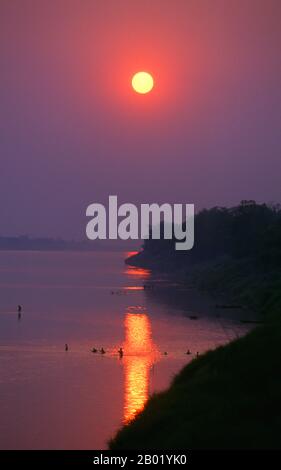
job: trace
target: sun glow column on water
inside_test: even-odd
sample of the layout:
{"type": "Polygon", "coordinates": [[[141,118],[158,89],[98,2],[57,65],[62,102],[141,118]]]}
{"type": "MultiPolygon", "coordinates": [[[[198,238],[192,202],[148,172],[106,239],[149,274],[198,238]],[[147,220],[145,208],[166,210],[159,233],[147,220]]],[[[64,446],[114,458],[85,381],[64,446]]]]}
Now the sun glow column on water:
{"type": "Polygon", "coordinates": [[[156,346],[153,342],[149,317],[145,314],[141,314],[127,313],[125,317],[125,328],[126,334],[123,346],[125,355],[123,359],[124,363],[125,383],[124,416],[123,423],[127,423],[134,419],[137,413],[143,409],[149,397],[150,370],[152,366],[156,361],[159,354],[156,346]]]}

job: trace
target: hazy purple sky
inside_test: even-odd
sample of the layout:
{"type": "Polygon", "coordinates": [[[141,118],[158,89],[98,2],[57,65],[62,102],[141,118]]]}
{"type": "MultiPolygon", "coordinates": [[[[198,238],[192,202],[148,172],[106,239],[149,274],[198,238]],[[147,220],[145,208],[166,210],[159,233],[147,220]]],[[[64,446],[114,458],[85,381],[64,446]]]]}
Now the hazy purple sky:
{"type": "Polygon", "coordinates": [[[195,203],[197,209],[218,205],[231,205],[248,198],[264,201],[281,202],[280,84],[281,0],[120,0],[0,0],[0,213],[1,219],[0,234],[20,234],[60,236],[67,238],[83,236],[86,224],[85,209],[91,202],[105,202],[110,194],[117,194],[121,202],[170,202],[195,203]],[[131,76],[141,69],[150,71],[154,75],[156,87],[151,94],[144,96],[133,93],[130,84],[131,76]]]}

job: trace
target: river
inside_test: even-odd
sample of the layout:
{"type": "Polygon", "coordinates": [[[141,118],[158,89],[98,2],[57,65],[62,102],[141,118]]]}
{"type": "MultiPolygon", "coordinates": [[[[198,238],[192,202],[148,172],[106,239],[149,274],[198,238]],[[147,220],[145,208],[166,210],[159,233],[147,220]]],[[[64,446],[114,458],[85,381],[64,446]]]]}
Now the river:
{"type": "Polygon", "coordinates": [[[0,449],[106,449],[108,441],[122,424],[130,422],[143,407],[151,394],[167,388],[175,374],[186,364],[208,349],[212,349],[245,333],[250,328],[240,322],[241,313],[234,311],[219,311],[214,307],[215,301],[195,291],[151,275],[150,271],[126,266],[123,261],[127,254],[118,252],[0,252],[0,449]],[[17,305],[22,305],[22,312],[18,316],[17,305]],[[123,356],[118,353],[120,347],[123,351],[123,356]]]}

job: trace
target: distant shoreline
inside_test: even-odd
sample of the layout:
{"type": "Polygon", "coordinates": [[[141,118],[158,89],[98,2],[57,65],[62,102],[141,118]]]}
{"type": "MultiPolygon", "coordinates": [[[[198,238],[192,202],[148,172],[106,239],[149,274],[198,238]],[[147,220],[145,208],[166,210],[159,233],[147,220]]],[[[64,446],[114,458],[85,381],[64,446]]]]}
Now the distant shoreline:
{"type": "Polygon", "coordinates": [[[79,241],[49,238],[32,238],[27,236],[11,237],[6,237],[0,236],[0,252],[9,251],[30,251],[63,252],[83,252],[114,251],[118,252],[131,251],[135,251],[136,247],[134,243],[123,242],[119,240],[114,241],[102,240],[88,241],[90,240],[83,240],[79,241]]]}

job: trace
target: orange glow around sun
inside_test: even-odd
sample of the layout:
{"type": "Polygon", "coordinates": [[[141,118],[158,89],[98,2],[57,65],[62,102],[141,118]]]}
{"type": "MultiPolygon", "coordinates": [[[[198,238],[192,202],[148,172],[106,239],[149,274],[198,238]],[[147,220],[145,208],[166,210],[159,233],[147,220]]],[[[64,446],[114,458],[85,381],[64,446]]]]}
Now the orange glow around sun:
{"type": "Polygon", "coordinates": [[[142,94],[146,94],[150,92],[153,89],[154,85],[154,80],[152,76],[152,75],[147,72],[142,71],[135,74],[132,79],[132,86],[134,90],[138,93],[142,94]]]}

